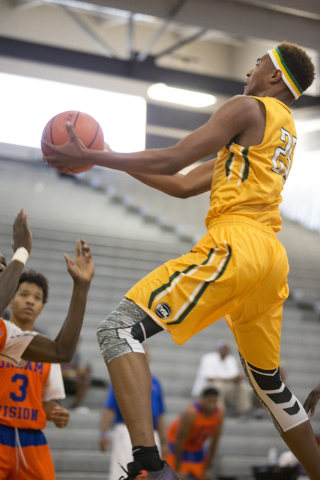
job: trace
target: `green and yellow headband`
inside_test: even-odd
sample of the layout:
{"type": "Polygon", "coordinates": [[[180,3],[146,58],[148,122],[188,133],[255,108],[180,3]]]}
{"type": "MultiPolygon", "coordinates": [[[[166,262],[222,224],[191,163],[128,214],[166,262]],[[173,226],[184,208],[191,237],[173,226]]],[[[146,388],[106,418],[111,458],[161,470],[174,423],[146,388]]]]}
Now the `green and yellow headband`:
{"type": "Polygon", "coordinates": [[[273,49],[267,51],[274,65],[277,69],[281,70],[282,74],[282,78],[296,99],[303,93],[303,91],[296,80],[293,76],[286,64],[279,49],[273,49]]]}

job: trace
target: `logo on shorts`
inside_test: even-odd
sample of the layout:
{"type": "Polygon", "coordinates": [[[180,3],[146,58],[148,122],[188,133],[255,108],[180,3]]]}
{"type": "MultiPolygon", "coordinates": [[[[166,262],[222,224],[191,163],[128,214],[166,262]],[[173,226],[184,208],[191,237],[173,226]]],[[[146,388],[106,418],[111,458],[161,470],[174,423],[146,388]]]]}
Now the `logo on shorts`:
{"type": "Polygon", "coordinates": [[[169,305],[165,303],[159,303],[155,308],[155,312],[158,317],[162,319],[166,319],[166,318],[170,317],[171,313],[171,309],[169,305]]]}

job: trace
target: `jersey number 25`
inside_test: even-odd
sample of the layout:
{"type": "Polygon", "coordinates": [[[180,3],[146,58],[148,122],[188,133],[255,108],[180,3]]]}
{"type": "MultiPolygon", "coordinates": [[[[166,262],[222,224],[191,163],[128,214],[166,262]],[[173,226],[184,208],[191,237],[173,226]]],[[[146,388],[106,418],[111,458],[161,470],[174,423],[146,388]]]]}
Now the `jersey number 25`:
{"type": "Polygon", "coordinates": [[[271,170],[277,174],[282,175],[283,183],[285,183],[289,174],[291,166],[292,158],[292,154],[297,141],[296,137],[291,135],[287,130],[282,127],[281,132],[280,140],[285,143],[283,147],[276,147],[274,155],[272,159],[273,166],[271,170]]]}

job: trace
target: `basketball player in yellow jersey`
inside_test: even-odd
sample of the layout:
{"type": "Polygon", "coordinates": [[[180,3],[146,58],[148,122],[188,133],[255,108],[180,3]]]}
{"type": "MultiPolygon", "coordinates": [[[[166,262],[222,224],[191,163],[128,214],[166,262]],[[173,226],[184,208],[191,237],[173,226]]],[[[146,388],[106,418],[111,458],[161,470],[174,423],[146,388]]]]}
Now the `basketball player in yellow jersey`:
{"type": "Polygon", "coordinates": [[[296,132],[289,107],[311,84],[314,78],[314,66],[304,50],[295,45],[284,42],[258,59],[255,67],[247,73],[244,95],[234,97],[216,112],[208,122],[173,147],[121,155],[112,151],[96,152],[86,149],[68,123],[69,142],[61,147],[49,146],[56,154],[45,158],[49,165],[61,170],[93,164],[125,171],[144,183],[173,196],[188,197],[211,190],[210,208],[206,219],[207,233],[189,253],[158,268],[130,290],[116,310],[101,323],[98,330],[100,349],[107,364],[116,396],[132,440],[134,461],[128,465],[128,479],[171,480],[178,478],[165,462],[161,462],[154,442],[150,404],[150,374],[141,343],[146,338],[162,330],[168,330],[176,343],[183,344],[193,335],[224,316],[235,336],[244,369],[254,390],[271,414],[272,419],[284,440],[303,466],[311,480],[320,480],[320,459],[314,434],[305,411],[300,403],[283,383],[279,374],[279,361],[282,306],[288,295],[287,277],[288,265],[285,249],[277,240],[276,233],[281,227],[279,208],[281,192],[290,172],[296,140],[296,132]],[[195,169],[184,177],[176,173],[184,167],[217,151],[219,157],[195,169]]]}

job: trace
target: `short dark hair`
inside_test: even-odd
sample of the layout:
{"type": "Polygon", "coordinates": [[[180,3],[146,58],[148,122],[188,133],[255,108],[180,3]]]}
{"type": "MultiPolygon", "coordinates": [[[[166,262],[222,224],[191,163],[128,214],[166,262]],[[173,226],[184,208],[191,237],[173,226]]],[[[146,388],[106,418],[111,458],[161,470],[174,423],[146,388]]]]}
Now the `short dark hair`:
{"type": "Polygon", "coordinates": [[[307,89],[313,82],[315,78],[315,68],[313,63],[311,59],[304,49],[297,45],[289,42],[283,41],[285,42],[280,43],[277,48],[280,50],[282,57],[291,73],[303,91],[307,90],[307,89]]]}
{"type": "Polygon", "coordinates": [[[201,398],[205,398],[209,396],[218,396],[219,394],[218,390],[216,388],[212,387],[207,387],[209,388],[205,388],[201,393],[201,398]]]}
{"type": "Polygon", "coordinates": [[[48,280],[43,275],[39,273],[34,270],[30,269],[29,271],[23,272],[21,276],[20,275],[19,283],[17,289],[18,291],[19,285],[25,282],[32,284],[35,284],[41,288],[43,292],[43,297],[42,302],[43,304],[47,303],[48,299],[48,289],[49,291],[48,280]]]}

